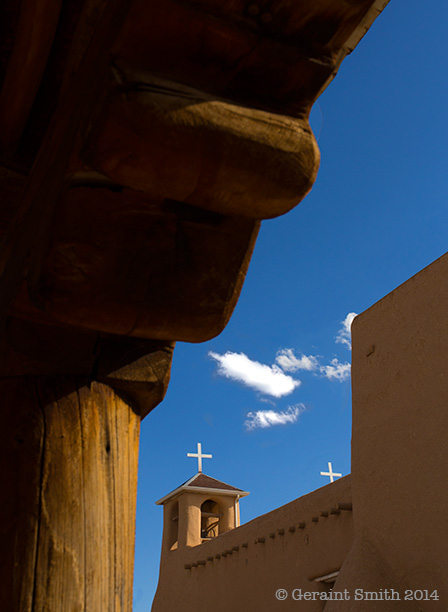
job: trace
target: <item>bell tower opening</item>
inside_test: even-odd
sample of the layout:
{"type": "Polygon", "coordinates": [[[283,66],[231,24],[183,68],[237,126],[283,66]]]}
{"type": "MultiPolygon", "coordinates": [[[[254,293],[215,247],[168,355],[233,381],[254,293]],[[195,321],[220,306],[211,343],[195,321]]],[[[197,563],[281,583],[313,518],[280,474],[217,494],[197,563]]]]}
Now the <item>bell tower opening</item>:
{"type": "Polygon", "coordinates": [[[178,537],[179,515],[179,505],[177,501],[174,501],[170,506],[168,517],[169,522],[168,539],[167,543],[169,550],[173,550],[177,549],[178,545],[178,537]]]}
{"type": "Polygon", "coordinates": [[[201,506],[201,541],[212,539],[218,535],[220,531],[219,526],[219,522],[223,515],[219,511],[219,507],[218,503],[210,499],[203,502],[201,506]]]}

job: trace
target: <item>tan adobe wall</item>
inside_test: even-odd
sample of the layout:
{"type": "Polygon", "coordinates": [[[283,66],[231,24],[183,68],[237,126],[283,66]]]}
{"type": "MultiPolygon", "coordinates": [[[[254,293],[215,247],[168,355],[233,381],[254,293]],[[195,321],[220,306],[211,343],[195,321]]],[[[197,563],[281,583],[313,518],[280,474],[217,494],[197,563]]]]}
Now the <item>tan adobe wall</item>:
{"type": "Polygon", "coordinates": [[[438,590],[439,600],[352,602],[350,607],[336,602],[327,603],[326,612],[382,612],[412,610],[436,612],[448,609],[448,489],[447,485],[448,465],[447,439],[448,431],[448,255],[445,255],[355,319],[352,330],[353,342],[353,417],[352,472],[355,542],[334,589],[362,589],[370,591],[393,588],[403,594],[406,589],[431,592],[438,590]]]}
{"type": "Polygon", "coordinates": [[[333,514],[330,510],[340,504],[351,504],[350,475],[238,527],[198,546],[181,548],[162,554],[160,578],[152,612],[171,612],[175,610],[186,612],[210,612],[274,610],[285,612],[299,609],[305,612],[317,612],[323,609],[323,601],[295,601],[290,598],[284,601],[278,601],[275,596],[277,589],[284,588],[290,591],[301,588],[305,591],[327,591],[328,587],[312,581],[317,577],[330,573],[340,568],[351,545],[353,536],[352,512],[346,509],[333,514]]]}

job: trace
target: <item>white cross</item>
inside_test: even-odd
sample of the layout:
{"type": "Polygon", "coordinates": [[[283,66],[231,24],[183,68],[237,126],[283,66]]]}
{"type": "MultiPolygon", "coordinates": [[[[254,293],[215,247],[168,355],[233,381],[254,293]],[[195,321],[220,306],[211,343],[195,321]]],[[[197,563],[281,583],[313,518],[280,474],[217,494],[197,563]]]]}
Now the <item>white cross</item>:
{"type": "Polygon", "coordinates": [[[212,454],[202,454],[202,452],[201,443],[197,443],[197,453],[187,453],[187,457],[197,457],[198,461],[198,472],[202,472],[202,459],[205,458],[212,458],[212,454]]]}
{"type": "Polygon", "coordinates": [[[330,478],[330,482],[334,482],[334,477],[342,477],[342,474],[340,473],[335,473],[333,472],[332,463],[330,462],[328,462],[328,472],[321,472],[319,473],[323,476],[329,476],[330,478]]]}

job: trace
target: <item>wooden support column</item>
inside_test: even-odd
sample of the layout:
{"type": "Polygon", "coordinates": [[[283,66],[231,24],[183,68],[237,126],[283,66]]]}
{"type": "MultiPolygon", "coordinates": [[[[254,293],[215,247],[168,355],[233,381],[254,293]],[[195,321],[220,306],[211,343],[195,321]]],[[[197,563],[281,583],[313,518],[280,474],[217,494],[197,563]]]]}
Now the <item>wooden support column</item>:
{"type": "MultiPolygon", "coordinates": [[[[147,403],[141,408],[145,414],[161,400],[168,383],[172,346],[153,343],[145,343],[122,338],[99,339],[79,332],[47,328],[47,338],[70,336],[71,345],[60,343],[59,357],[62,363],[71,346],[73,361],[77,359],[75,337],[79,336],[78,349],[83,346],[85,368],[92,368],[92,375],[25,375],[8,376],[0,380],[0,489],[2,494],[0,510],[0,609],[5,612],[129,612],[132,608],[132,593],[139,435],[141,417],[139,403],[147,403]],[[138,391],[131,398],[132,384],[138,391]],[[94,340],[89,351],[89,340],[94,340]]],[[[9,321],[9,349],[3,355],[14,366],[14,357],[20,348],[21,321],[9,321]]],[[[21,361],[25,370],[33,366],[30,323],[23,323],[28,333],[28,356],[21,361]]],[[[42,360],[46,349],[41,343],[41,371],[50,366],[42,360]]],[[[40,326],[34,326],[34,332],[39,338],[40,326]]],[[[8,365],[3,361],[3,371],[8,373],[8,365]]]]}
{"type": "Polygon", "coordinates": [[[140,416],[112,389],[106,385],[94,382],[88,386],[83,380],[57,379],[49,380],[16,378],[0,381],[0,388],[3,407],[0,426],[2,467],[1,554],[4,575],[1,582],[0,609],[21,612],[48,610],[98,611],[102,610],[128,612],[132,607],[132,588],[137,477],[140,416]]]}

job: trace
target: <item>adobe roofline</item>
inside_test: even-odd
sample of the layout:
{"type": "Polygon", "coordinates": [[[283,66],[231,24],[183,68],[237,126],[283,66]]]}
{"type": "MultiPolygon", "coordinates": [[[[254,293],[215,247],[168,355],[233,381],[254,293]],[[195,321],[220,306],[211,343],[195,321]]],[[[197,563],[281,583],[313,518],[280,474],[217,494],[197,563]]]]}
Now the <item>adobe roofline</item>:
{"type": "Polygon", "coordinates": [[[157,501],[154,503],[157,505],[162,505],[170,499],[174,497],[178,497],[181,493],[186,492],[208,493],[231,496],[241,498],[249,495],[251,493],[244,491],[240,491],[220,489],[199,487],[179,487],[179,488],[157,501]]]}
{"type": "Polygon", "coordinates": [[[237,489],[224,489],[208,487],[190,486],[188,485],[200,474],[199,472],[184,483],[174,490],[155,502],[156,505],[164,505],[169,500],[180,495],[185,491],[199,493],[207,493],[232,496],[240,498],[250,495],[248,492],[237,489]]]}

